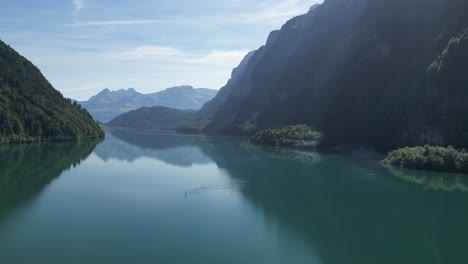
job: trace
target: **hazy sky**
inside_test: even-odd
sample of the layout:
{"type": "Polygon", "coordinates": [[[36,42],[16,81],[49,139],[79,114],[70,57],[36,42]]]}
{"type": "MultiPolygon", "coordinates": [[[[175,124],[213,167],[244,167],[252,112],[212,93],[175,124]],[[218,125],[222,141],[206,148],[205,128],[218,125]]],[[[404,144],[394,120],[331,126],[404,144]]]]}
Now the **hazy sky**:
{"type": "Polygon", "coordinates": [[[309,7],[322,0],[106,0],[4,0],[0,12],[0,38],[38,66],[51,83],[67,97],[83,100],[105,88],[116,89],[133,87],[144,93],[154,92],[165,88],[184,84],[217,89],[221,88],[229,78],[232,68],[236,67],[247,52],[263,45],[270,31],[280,28],[289,18],[307,12],[309,7]]]}

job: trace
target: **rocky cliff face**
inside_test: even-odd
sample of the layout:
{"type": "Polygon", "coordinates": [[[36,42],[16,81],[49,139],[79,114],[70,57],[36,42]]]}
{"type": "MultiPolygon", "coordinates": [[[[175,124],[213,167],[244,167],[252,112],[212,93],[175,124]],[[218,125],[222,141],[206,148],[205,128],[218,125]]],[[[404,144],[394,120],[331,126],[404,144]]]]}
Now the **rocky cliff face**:
{"type": "Polygon", "coordinates": [[[335,141],[364,143],[383,148],[420,144],[443,144],[468,145],[468,124],[465,120],[468,115],[468,73],[467,40],[468,20],[468,2],[460,0],[415,0],[411,1],[395,0],[327,0],[322,5],[312,8],[307,14],[291,19],[278,31],[272,32],[266,45],[252,54],[238,78],[232,78],[224,88],[226,99],[220,100],[220,95],[206,106],[215,105],[209,112],[210,121],[205,130],[212,133],[247,134],[262,128],[290,124],[307,123],[320,130],[335,141]]]}

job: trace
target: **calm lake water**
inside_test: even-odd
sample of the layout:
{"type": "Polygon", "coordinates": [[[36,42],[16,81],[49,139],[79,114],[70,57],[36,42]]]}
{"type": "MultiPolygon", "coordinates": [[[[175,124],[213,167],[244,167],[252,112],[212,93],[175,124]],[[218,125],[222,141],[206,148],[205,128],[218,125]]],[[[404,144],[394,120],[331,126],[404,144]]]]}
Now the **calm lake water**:
{"type": "Polygon", "coordinates": [[[373,263],[466,263],[468,256],[468,190],[463,176],[389,169],[380,166],[377,162],[294,150],[257,147],[239,139],[210,137],[154,134],[142,131],[114,130],[108,132],[105,142],[52,143],[23,145],[0,146],[0,263],[88,264],[117,263],[335,263],[373,263]]]}

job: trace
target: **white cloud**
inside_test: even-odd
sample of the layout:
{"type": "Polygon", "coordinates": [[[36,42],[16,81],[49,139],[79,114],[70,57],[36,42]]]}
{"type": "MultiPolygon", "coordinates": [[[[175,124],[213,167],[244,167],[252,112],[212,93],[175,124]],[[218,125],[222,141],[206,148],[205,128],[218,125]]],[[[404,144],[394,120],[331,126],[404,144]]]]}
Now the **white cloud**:
{"type": "Polygon", "coordinates": [[[75,8],[74,13],[75,15],[79,13],[83,7],[84,6],[83,4],[83,0],[73,0],[73,4],[75,8]]]}
{"type": "Polygon", "coordinates": [[[191,63],[197,65],[212,66],[216,66],[227,67],[231,69],[238,66],[241,61],[250,50],[243,49],[241,50],[234,50],[222,51],[224,50],[217,51],[213,51],[207,54],[197,57],[193,57],[187,61],[191,63]]]}
{"type": "Polygon", "coordinates": [[[161,20],[104,20],[102,21],[94,21],[80,22],[68,24],[64,24],[67,26],[104,26],[123,25],[131,25],[152,24],[164,22],[161,20]]]}
{"type": "Polygon", "coordinates": [[[116,52],[112,52],[107,54],[110,58],[126,60],[131,60],[149,58],[153,58],[170,57],[174,59],[179,58],[186,56],[186,54],[178,49],[177,48],[160,46],[142,46],[134,49],[123,51],[116,52]]]}
{"type": "Polygon", "coordinates": [[[307,12],[312,4],[322,2],[322,0],[226,0],[174,1],[170,0],[152,1],[140,1],[129,9],[129,4],[135,1],[104,1],[73,0],[66,2],[75,15],[86,13],[86,17],[62,18],[59,10],[53,10],[57,17],[52,17],[47,23],[36,17],[31,17],[31,21],[39,21],[43,30],[15,28],[6,23],[0,23],[0,29],[11,43],[37,64],[50,81],[67,96],[78,99],[85,99],[105,87],[114,88],[134,87],[144,92],[151,92],[164,88],[185,83],[200,87],[218,88],[225,84],[229,77],[233,68],[237,66],[249,49],[255,49],[264,44],[269,32],[278,28],[295,15],[307,12]],[[58,23],[58,30],[48,30],[49,23],[58,23]]]}
{"type": "Polygon", "coordinates": [[[250,0],[239,0],[237,1],[231,2],[237,4],[237,11],[232,11],[212,14],[210,15],[204,15],[198,18],[200,23],[208,23],[217,24],[222,23],[237,24],[253,24],[255,25],[268,23],[282,25],[289,19],[295,16],[306,13],[313,4],[318,4],[323,3],[324,0],[289,0],[277,1],[273,3],[269,1],[260,1],[252,3],[250,0]]]}
{"type": "Polygon", "coordinates": [[[88,93],[93,95],[98,91],[102,90],[105,86],[105,84],[101,83],[94,83],[90,84],[86,83],[74,88],[69,88],[66,90],[67,94],[65,95],[76,100],[87,100],[89,97],[88,93]],[[83,94],[88,94],[84,97],[83,94]]]}
{"type": "Polygon", "coordinates": [[[302,14],[307,12],[312,3],[320,3],[324,1],[320,0],[308,1],[298,0],[287,0],[287,1],[270,4],[263,8],[257,10],[253,12],[246,13],[242,15],[243,17],[242,21],[246,23],[256,23],[262,21],[279,21],[282,23],[286,22],[286,20],[291,18],[294,16],[302,14]]]}
{"type": "Polygon", "coordinates": [[[188,65],[203,67],[227,67],[232,69],[238,65],[243,58],[249,51],[248,49],[234,50],[217,50],[205,52],[187,52],[173,47],[155,46],[142,46],[133,49],[121,51],[111,52],[105,54],[108,58],[123,61],[150,61],[156,64],[161,63],[161,64],[166,63],[184,65],[190,64],[188,65]]]}

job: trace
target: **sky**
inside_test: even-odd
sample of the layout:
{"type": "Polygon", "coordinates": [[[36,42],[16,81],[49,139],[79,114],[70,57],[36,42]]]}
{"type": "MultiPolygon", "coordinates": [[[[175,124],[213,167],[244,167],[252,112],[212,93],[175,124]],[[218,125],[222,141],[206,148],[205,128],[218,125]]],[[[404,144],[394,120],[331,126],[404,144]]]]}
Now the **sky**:
{"type": "Polygon", "coordinates": [[[228,80],[232,71],[249,51],[257,49],[264,44],[270,31],[278,29],[290,18],[307,12],[312,5],[323,1],[320,0],[144,0],[4,0],[0,14],[0,38],[36,65],[56,89],[66,97],[83,101],[107,87],[112,90],[134,88],[143,93],[157,92],[166,88],[181,85],[217,89],[221,88],[228,80]]]}

